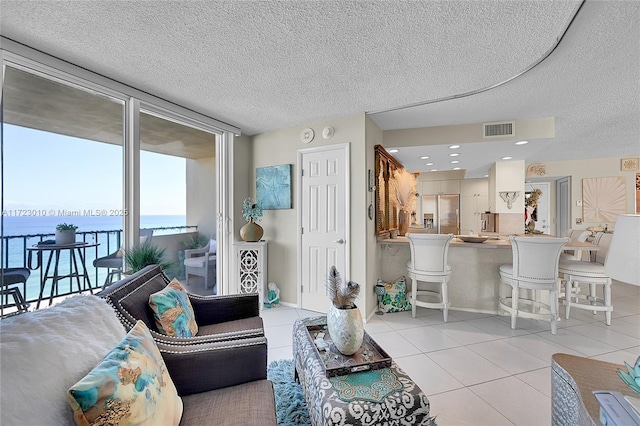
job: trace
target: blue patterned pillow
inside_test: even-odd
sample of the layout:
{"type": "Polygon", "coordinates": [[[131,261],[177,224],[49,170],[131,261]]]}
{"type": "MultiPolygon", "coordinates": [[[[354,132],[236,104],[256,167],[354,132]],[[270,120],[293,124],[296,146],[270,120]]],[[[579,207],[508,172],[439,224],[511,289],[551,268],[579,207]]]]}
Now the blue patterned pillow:
{"type": "Polygon", "coordinates": [[[392,282],[386,282],[380,279],[377,280],[377,285],[385,285],[385,293],[382,297],[381,302],[381,310],[390,313],[411,310],[412,307],[406,295],[406,282],[404,276],[392,282]]]}
{"type": "Polygon", "coordinates": [[[183,404],[169,375],[163,359],[145,323],[139,320],[137,323],[119,344],[107,354],[98,366],[68,390],[67,398],[74,413],[74,419],[77,425],[103,424],[120,425],[179,425],[183,410],[183,404]]]}
{"type": "Polygon", "coordinates": [[[156,293],[150,295],[149,300],[150,306],[154,313],[155,321],[159,331],[169,336],[186,338],[195,336],[199,330],[195,319],[195,315],[187,293],[180,283],[177,279],[173,279],[164,289],[156,293]]]}

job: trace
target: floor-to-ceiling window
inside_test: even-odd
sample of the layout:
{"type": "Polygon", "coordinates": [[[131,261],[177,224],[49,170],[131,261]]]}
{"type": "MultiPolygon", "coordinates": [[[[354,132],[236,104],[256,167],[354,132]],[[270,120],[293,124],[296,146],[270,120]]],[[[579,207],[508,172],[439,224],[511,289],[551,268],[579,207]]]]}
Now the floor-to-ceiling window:
{"type": "MultiPolygon", "coordinates": [[[[3,57],[1,166],[0,175],[2,217],[0,221],[0,264],[3,268],[31,266],[32,272],[26,298],[33,301],[38,298],[45,267],[37,258],[29,265],[29,247],[54,238],[55,225],[68,222],[78,227],[76,240],[95,244],[86,253],[85,262],[90,271],[89,278],[93,287],[100,286],[107,271],[92,267],[93,259],[133,246],[140,228],[155,228],[154,235],[168,239],[153,240],[169,248],[168,255],[174,259],[181,245],[173,234],[183,232],[198,233],[207,241],[211,236],[223,241],[227,235],[217,235],[221,220],[216,217],[221,194],[226,197],[227,189],[217,187],[220,158],[215,154],[219,144],[230,144],[237,129],[190,111],[49,57],[40,63],[0,49],[3,57]],[[61,66],[52,69],[50,62],[61,66]]],[[[224,255],[227,243],[218,246],[218,259],[224,255]]],[[[72,259],[61,259],[60,265],[73,265],[72,259]]],[[[226,210],[221,216],[228,219],[231,215],[226,210]]],[[[68,283],[69,291],[74,291],[73,283],[68,283]]],[[[56,288],[55,294],[63,293],[64,289],[56,288]]]]}
{"type": "MultiPolygon", "coordinates": [[[[89,286],[102,281],[104,271],[91,268],[93,259],[118,248],[123,225],[121,213],[123,209],[123,153],[124,101],[100,92],[70,84],[34,71],[8,65],[4,68],[2,138],[2,181],[3,263],[7,268],[29,266],[32,270],[24,297],[28,300],[35,300],[40,296],[41,284],[49,275],[65,276],[72,272],[88,270],[87,277],[82,277],[83,285],[89,286]],[[93,244],[82,251],[82,259],[71,249],[63,249],[58,260],[52,250],[32,250],[33,246],[55,241],[55,230],[60,223],[77,227],[76,241],[93,244]]],[[[67,280],[55,289],[57,295],[78,290],[72,280],[67,280]]],[[[52,282],[51,278],[43,290],[49,294],[52,282]]]]}

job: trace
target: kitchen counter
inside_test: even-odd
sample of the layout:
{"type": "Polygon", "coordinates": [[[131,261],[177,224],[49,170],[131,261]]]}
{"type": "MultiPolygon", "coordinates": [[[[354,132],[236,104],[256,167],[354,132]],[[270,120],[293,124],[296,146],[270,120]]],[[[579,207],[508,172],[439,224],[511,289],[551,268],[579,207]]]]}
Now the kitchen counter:
{"type": "MultiPolygon", "coordinates": [[[[449,263],[452,268],[452,274],[448,285],[450,304],[450,309],[491,314],[500,314],[498,303],[500,284],[499,267],[503,264],[512,263],[512,255],[511,244],[505,236],[500,239],[488,240],[482,243],[466,243],[455,237],[450,244],[449,253],[449,263]]],[[[406,265],[410,258],[409,240],[405,237],[398,237],[394,239],[386,239],[378,241],[381,246],[379,263],[381,278],[385,281],[390,282],[407,275],[406,265]]],[[[587,243],[567,243],[564,248],[581,248],[585,250],[597,250],[597,246],[587,243]]],[[[542,291],[541,299],[543,302],[547,292],[542,291]]],[[[408,292],[412,281],[407,278],[408,292]]]]}

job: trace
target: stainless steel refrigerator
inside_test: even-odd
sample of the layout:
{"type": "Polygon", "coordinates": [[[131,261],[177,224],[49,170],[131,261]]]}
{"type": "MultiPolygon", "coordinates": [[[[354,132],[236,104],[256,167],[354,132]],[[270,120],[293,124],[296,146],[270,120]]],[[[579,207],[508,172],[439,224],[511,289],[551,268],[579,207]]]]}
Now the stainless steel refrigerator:
{"type": "Polygon", "coordinates": [[[422,196],[422,207],[424,228],[427,233],[438,234],[447,234],[451,233],[457,236],[460,232],[460,194],[439,194],[437,195],[426,195],[422,196]]]}

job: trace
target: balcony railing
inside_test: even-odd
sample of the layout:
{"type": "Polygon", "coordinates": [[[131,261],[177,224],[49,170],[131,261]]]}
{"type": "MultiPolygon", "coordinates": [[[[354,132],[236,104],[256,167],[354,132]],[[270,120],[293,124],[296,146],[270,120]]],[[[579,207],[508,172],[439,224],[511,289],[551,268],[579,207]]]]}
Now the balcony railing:
{"type": "MultiPolygon", "coordinates": [[[[31,274],[27,282],[27,291],[23,298],[34,307],[38,300],[46,266],[46,258],[38,266],[35,258],[32,262],[29,266],[28,248],[46,240],[54,239],[55,234],[49,233],[47,234],[35,234],[2,236],[3,256],[4,258],[2,264],[4,268],[24,267],[32,267],[31,274]]],[[[104,282],[108,272],[106,268],[96,268],[92,265],[94,260],[112,253],[119,249],[122,245],[122,229],[108,230],[77,232],[77,241],[92,243],[97,243],[97,246],[82,249],[84,259],[89,277],[89,283],[81,277],[81,285],[82,291],[100,289],[104,282]]],[[[65,278],[59,282],[59,287],[54,289],[54,297],[70,295],[79,292],[77,284],[74,286],[75,279],[65,278]]],[[[63,276],[69,274],[73,269],[73,261],[67,249],[61,253],[58,275],[63,276]]],[[[197,230],[197,226],[173,226],[148,228],[154,230],[154,237],[168,231],[186,231],[197,230]]],[[[49,304],[43,300],[49,297],[49,284],[52,280],[48,280],[42,299],[41,307],[49,304]]],[[[5,301],[0,300],[0,304],[5,301]]]]}

